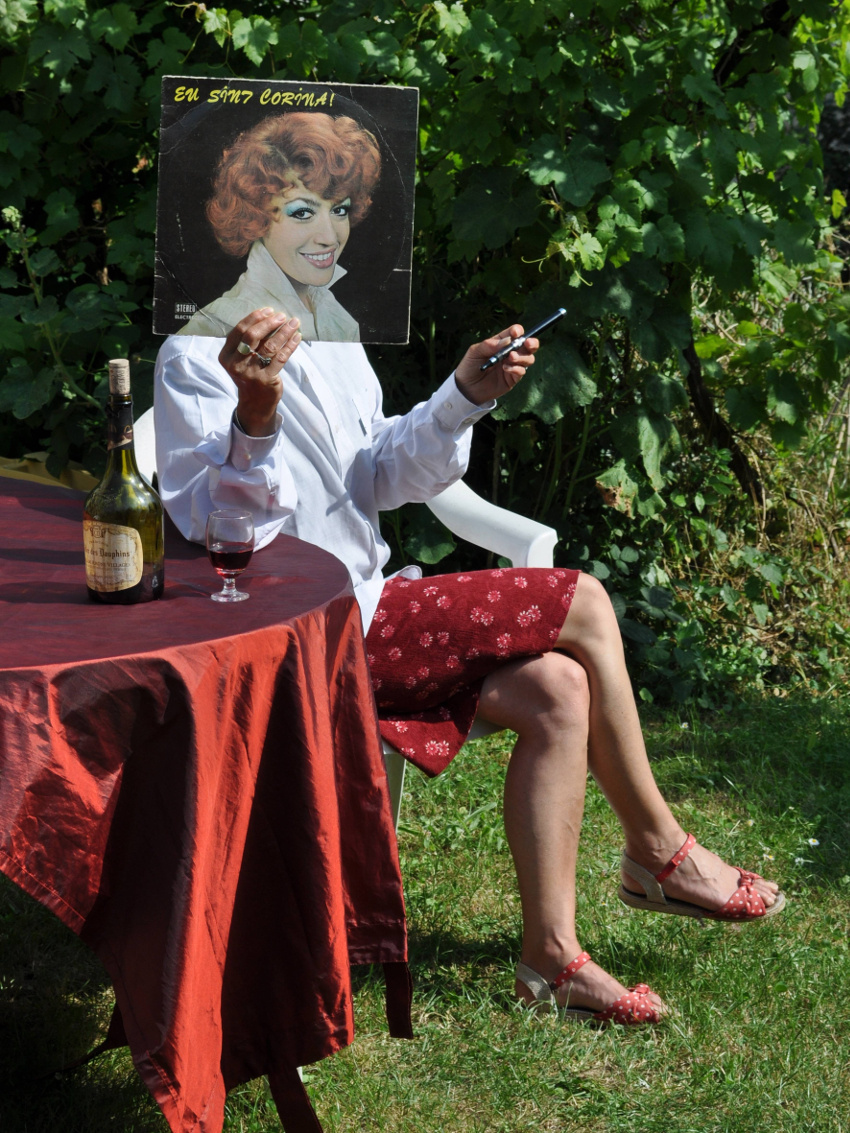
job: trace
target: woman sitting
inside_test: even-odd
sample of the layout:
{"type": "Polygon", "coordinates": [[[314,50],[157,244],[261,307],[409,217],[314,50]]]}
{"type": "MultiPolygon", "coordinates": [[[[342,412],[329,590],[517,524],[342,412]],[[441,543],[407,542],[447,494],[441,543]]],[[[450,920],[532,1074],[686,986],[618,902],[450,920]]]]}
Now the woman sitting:
{"type": "Polygon", "coordinates": [[[459,750],[476,715],[518,734],[505,782],[504,819],[518,882],[524,924],[515,993],[523,1000],[567,1007],[572,1018],[654,1023],[665,1013],[661,998],[643,984],[628,989],[584,954],[575,925],[575,866],[589,768],[622,824],[625,842],[619,897],[633,908],[723,920],[750,921],[779,912],[785,901],[776,884],[729,865],[685,834],[656,787],[645,750],[614,611],[603,587],[591,576],[565,569],[490,570],[425,579],[412,567],[385,581],[382,570],[391,554],[379,531],[379,511],[430,498],[462,475],[468,462],[471,426],[524,376],[539,344],[531,340],[482,373],[481,364],[523,332],[517,324],[472,347],[437,392],[403,416],[384,418],[378,381],[359,345],[302,342],[297,320],[265,308],[242,319],[225,340],[171,337],[159,352],[155,397],[160,485],[166,507],[185,536],[203,542],[205,518],[213,508],[236,506],[253,510],[259,547],[282,531],[326,548],[347,564],[361,608],[382,733],[410,759],[432,775],[444,769],[459,750]]]}

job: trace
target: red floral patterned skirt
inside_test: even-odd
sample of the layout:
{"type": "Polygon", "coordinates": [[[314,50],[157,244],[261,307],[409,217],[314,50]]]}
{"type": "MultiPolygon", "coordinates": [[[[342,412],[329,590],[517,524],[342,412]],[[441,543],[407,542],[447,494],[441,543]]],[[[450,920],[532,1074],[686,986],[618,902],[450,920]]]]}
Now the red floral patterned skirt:
{"type": "Polygon", "coordinates": [[[576,589],[579,571],[556,568],[505,568],[411,580],[399,577],[388,580],[367,636],[366,644],[383,738],[429,775],[441,772],[460,750],[472,727],[484,678],[505,662],[550,651],[557,639],[576,589]]]}

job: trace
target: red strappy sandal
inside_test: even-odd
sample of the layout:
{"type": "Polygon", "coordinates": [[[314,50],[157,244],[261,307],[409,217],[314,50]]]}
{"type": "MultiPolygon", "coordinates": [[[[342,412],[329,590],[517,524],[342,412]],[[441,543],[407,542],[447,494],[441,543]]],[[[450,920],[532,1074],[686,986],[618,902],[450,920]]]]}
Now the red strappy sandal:
{"type": "Polygon", "coordinates": [[[647,984],[635,985],[608,1007],[597,1012],[590,1008],[572,1007],[559,1008],[555,996],[556,990],[573,977],[590,959],[590,955],[585,950],[569,963],[553,981],[548,982],[534,970],[521,962],[517,965],[516,978],[527,987],[534,997],[533,1007],[539,1011],[558,1010],[566,1017],[582,1021],[613,1022],[625,1025],[634,1025],[659,1022],[662,1014],[657,1005],[650,1000],[651,991],[647,984]]]}
{"type": "Polygon", "coordinates": [[[770,906],[766,906],[761,896],[754,887],[753,882],[761,879],[758,874],[736,867],[740,876],[737,890],[720,908],[711,910],[683,900],[668,898],[661,885],[688,856],[697,841],[692,834],[688,834],[685,843],[658,874],[654,875],[622,853],[622,870],[643,886],[645,893],[635,893],[621,884],[619,891],[620,900],[631,908],[695,917],[701,921],[705,919],[744,922],[772,916],[781,911],[785,904],[785,896],[781,891],[777,893],[775,902],[770,906]]]}

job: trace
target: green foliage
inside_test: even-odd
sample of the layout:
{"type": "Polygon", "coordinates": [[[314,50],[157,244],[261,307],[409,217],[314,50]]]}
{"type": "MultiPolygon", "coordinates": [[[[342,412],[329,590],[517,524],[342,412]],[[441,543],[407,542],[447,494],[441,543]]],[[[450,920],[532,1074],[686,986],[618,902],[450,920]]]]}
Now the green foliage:
{"type": "MultiPolygon", "coordinates": [[[[1,438],[7,456],[46,448],[54,472],[73,457],[97,471],[105,361],[116,352],[133,356],[141,408],[157,344],[150,331],[159,81],[163,74],[212,74],[417,85],[421,92],[412,342],[410,348],[374,351],[393,407],[404,409],[448,371],[467,342],[518,319],[527,323],[565,304],[570,316],[545,338],[535,370],[479,431],[471,480],[488,495],[557,526],[570,562],[607,574],[644,671],[676,697],[711,684],[706,627],[694,613],[701,591],[674,546],[719,540],[718,530],[677,475],[691,457],[733,472],[730,494],[757,506],[734,517],[754,531],[747,544],[769,558],[730,564],[744,589],[757,587],[772,552],[766,521],[770,469],[790,451],[813,443],[846,374],[850,324],[835,227],[845,205],[841,189],[824,190],[817,126],[826,97],[845,98],[849,2],[778,0],[773,4],[687,0],[679,4],[493,0],[417,3],[394,0],[259,0],[249,12],[197,3],[131,5],[97,0],[10,0],[0,6],[0,140],[5,256],[0,268],[0,344],[9,363],[0,381],[1,438]],[[652,574],[690,579],[674,605],[660,606],[644,592],[662,584],[652,574]],[[670,638],[668,654],[646,635],[661,625],[670,638]],[[718,466],[702,448],[703,440],[729,454],[718,466]]],[[[444,534],[395,516],[399,549],[428,563],[452,550],[444,534]]],[[[729,605],[720,597],[725,612],[746,608],[764,630],[768,599],[729,605]]]]}

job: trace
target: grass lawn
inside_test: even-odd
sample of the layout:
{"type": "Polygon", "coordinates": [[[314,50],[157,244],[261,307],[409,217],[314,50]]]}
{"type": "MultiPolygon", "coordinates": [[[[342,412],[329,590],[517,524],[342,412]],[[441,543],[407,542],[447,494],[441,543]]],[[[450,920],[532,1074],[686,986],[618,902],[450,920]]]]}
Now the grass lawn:
{"type": "MultiPolygon", "coordinates": [[[[415,1041],[390,1040],[385,1031],[381,978],[366,968],[355,971],[357,1038],[352,1047],[304,1073],[326,1132],[501,1133],[556,1130],[570,1133],[850,1133],[850,701],[772,701],[711,717],[655,716],[646,725],[656,776],[684,826],[728,859],[780,879],[790,903],[776,920],[739,927],[628,911],[616,898],[620,837],[607,803],[590,788],[580,855],[580,923],[583,942],[594,957],[628,983],[647,981],[674,1007],[676,1014],[658,1028],[589,1028],[552,1016],[539,1018],[514,1006],[511,996],[520,928],[511,864],[500,823],[501,782],[509,748],[502,737],[470,746],[443,777],[433,781],[411,774],[399,831],[411,937],[415,1041]]],[[[126,1053],[113,1053],[58,1079],[52,1071],[93,1044],[108,1019],[111,992],[98,963],[59,922],[4,881],[0,886],[0,1131],[8,1133],[165,1133],[165,1122],[137,1078],[126,1053]]],[[[227,1133],[269,1133],[281,1129],[263,1081],[235,1090],[228,1101],[227,1133]]]]}

